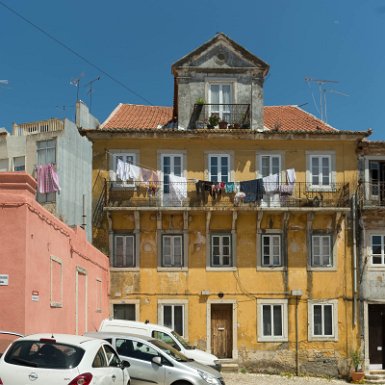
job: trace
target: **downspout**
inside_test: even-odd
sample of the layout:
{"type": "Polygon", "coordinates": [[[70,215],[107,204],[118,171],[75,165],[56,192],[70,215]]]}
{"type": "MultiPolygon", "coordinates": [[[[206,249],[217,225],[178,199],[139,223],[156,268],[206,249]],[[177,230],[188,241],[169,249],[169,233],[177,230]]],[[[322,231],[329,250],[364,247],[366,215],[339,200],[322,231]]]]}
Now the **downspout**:
{"type": "Polygon", "coordinates": [[[352,198],[352,226],[353,248],[353,325],[356,326],[357,322],[357,313],[356,315],[357,307],[357,253],[356,246],[357,248],[356,235],[356,194],[354,194],[352,198]]]}

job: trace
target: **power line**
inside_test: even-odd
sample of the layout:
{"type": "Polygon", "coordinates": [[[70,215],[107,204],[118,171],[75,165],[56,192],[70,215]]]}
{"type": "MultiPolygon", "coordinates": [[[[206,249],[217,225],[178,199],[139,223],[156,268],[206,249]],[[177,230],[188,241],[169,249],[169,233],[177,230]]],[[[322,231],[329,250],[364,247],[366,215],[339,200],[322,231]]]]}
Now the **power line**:
{"type": "Polygon", "coordinates": [[[77,52],[66,44],[61,41],[40,27],[34,23],[0,0],[0,5],[7,9],[21,19],[32,26],[36,29],[59,45],[61,46],[85,62],[92,67],[96,69],[110,79],[134,95],[140,98],[152,106],[154,105],[147,99],[138,93],[131,89],[118,79],[111,75],[100,67],[92,62],[88,59],[82,55],[77,52]]]}

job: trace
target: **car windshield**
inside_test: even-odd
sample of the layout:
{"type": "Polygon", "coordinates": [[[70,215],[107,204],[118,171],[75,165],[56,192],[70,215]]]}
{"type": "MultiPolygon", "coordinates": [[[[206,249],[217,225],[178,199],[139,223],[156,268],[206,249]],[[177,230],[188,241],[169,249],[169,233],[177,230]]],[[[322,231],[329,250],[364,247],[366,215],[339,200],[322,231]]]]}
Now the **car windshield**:
{"type": "Polygon", "coordinates": [[[195,347],[188,344],[186,340],[184,340],[184,338],[174,331],[171,331],[172,335],[176,338],[185,349],[194,349],[195,347]]]}
{"type": "Polygon", "coordinates": [[[178,351],[171,346],[160,340],[155,339],[150,341],[153,345],[157,346],[160,349],[165,353],[170,356],[176,360],[180,362],[187,362],[192,360],[188,358],[178,351]]]}
{"type": "Polygon", "coordinates": [[[53,342],[48,342],[29,340],[20,340],[14,342],[3,359],[10,364],[22,366],[28,366],[36,368],[67,369],[74,368],[78,366],[84,354],[84,350],[78,347],[70,345],[53,342]]]}

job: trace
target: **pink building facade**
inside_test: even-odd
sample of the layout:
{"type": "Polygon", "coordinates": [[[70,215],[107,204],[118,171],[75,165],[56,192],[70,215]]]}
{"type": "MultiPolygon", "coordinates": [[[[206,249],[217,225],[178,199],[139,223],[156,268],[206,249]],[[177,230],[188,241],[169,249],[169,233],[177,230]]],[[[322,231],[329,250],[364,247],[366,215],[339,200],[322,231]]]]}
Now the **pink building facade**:
{"type": "Polygon", "coordinates": [[[35,201],[36,181],[29,175],[22,172],[13,173],[0,173],[0,329],[26,334],[42,332],[81,334],[89,330],[96,330],[102,319],[108,317],[109,263],[109,258],[91,245],[86,239],[85,231],[80,227],[73,228],[66,225],[35,201]]]}

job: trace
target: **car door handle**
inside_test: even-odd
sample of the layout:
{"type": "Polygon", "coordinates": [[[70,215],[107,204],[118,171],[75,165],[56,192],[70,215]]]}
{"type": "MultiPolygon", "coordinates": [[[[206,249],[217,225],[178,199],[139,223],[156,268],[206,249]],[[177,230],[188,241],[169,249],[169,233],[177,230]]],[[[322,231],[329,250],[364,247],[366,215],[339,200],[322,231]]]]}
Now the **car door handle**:
{"type": "Polygon", "coordinates": [[[112,380],[114,383],[116,379],[116,375],[112,375],[112,380]]]}

